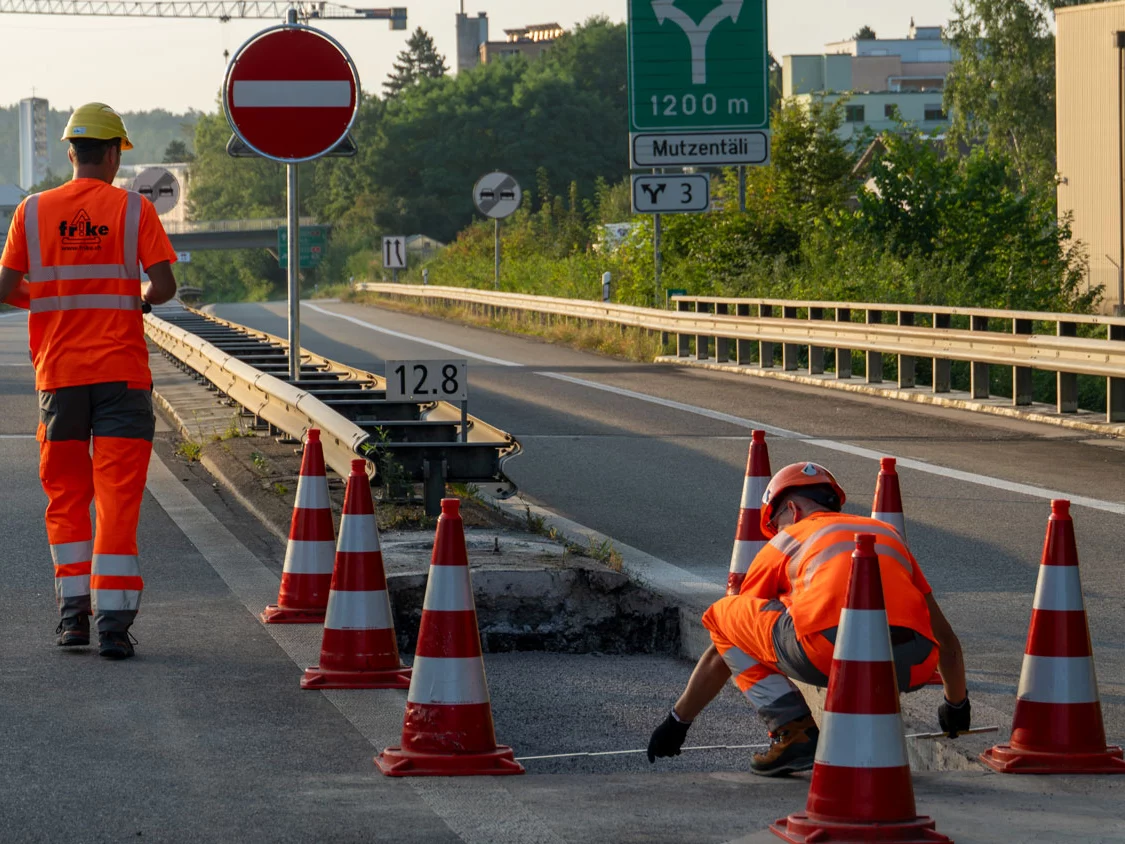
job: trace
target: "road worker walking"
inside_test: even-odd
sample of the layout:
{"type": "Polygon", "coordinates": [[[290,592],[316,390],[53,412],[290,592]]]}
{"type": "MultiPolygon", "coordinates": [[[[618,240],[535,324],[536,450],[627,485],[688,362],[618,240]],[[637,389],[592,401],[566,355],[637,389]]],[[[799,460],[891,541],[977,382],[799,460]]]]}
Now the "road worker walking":
{"type": "Polygon", "coordinates": [[[648,749],[649,758],[678,755],[691,723],[731,677],[766,724],[771,740],[769,750],[752,756],[751,771],[768,776],[810,769],[814,765],[818,730],[805,700],[790,678],[821,687],[827,686],[840,614],[845,605],[856,533],[875,534],[899,691],[920,689],[939,667],[946,697],[937,714],[942,729],[952,736],[970,728],[970,710],[960,643],[931,593],[931,587],[899,534],[885,522],[841,513],[846,494],[829,471],[816,463],[806,462],[783,467],[769,482],[761,509],[762,532],[772,540],[753,560],[739,594],[718,600],[702,617],[713,642],[700,659],[684,691],[663,723],[653,732],[648,749]]]}
{"type": "Polygon", "coordinates": [[[0,261],[0,300],[29,309],[29,337],[39,399],[40,478],[48,499],[46,526],[54,567],[55,596],[61,616],[56,643],[65,648],[90,644],[90,614],[94,614],[101,656],[123,660],[135,652],[128,632],[138,610],[143,584],[138,564],[137,529],[154,432],[150,374],[141,310],[171,300],[177,287],[170,265],[177,259],[153,205],[139,194],[112,187],[124,151],[132,148],[123,120],[106,104],[92,103],[76,108],[65,129],[74,179],[60,187],[27,197],[15,212],[0,261]],[[92,532],[89,511],[92,500],[96,509],[96,532],[92,532]],[[141,267],[147,272],[151,283],[142,286],[141,267]]]}

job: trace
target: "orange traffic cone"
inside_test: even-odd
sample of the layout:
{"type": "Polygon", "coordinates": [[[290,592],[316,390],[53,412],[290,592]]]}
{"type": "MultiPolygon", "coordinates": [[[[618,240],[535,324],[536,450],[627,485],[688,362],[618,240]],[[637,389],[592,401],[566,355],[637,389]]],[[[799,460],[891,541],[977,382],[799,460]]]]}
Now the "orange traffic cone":
{"type": "Polygon", "coordinates": [[[874,534],[857,534],[846,606],[842,611],[829,678],[823,722],[805,811],[782,819],[770,827],[775,834],[793,844],[812,842],[856,842],[889,841],[911,844],[951,841],[935,831],[935,822],[929,818],[917,816],[899,704],[899,696],[874,534]]]}
{"type": "Polygon", "coordinates": [[[458,499],[443,499],[426,590],[404,720],[401,746],[387,748],[374,759],[383,774],[391,776],[446,776],[524,774],[524,768],[515,761],[511,748],[496,744],[491,710],[458,499]]]}
{"type": "Polygon", "coordinates": [[[751,562],[768,541],[762,533],[760,523],[760,510],[764,494],[772,473],[764,431],[754,429],[750,445],[735,540],[731,558],[726,594],[728,596],[738,594],[751,562]]]}
{"type": "Polygon", "coordinates": [[[1107,746],[1078,565],[1075,535],[1067,500],[1054,500],[1047,530],[1018,690],[1010,744],[994,746],[979,758],[990,767],[1002,773],[1125,774],[1122,748],[1107,746]]]}
{"type": "Polygon", "coordinates": [[[319,429],[309,429],[303,453],[291,526],[284,562],[277,605],[269,605],[259,616],[264,623],[321,623],[325,617],[332,576],[335,545],[326,472],[319,429]]]}
{"type": "Polygon", "coordinates": [[[408,688],[411,670],[402,666],[398,652],[375,514],[364,459],[355,459],[348,479],[325,621],[319,665],[306,670],[300,684],[303,689],[352,688],[408,688]]]}
{"type": "Polygon", "coordinates": [[[880,461],[880,469],[870,518],[885,522],[895,528],[905,541],[906,535],[905,524],[899,480],[896,469],[896,457],[883,457],[880,461]]]}

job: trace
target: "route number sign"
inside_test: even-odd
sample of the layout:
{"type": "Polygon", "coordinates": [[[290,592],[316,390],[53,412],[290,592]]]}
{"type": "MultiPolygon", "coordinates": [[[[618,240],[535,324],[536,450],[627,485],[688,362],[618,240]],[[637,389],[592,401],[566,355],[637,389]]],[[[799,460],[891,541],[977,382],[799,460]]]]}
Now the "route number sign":
{"type": "Polygon", "coordinates": [[[710,174],[636,175],[632,176],[632,201],[634,213],[676,213],[705,212],[710,210],[710,174]]]}
{"type": "Polygon", "coordinates": [[[386,393],[388,401],[468,401],[467,360],[415,360],[411,361],[386,361],[386,393]]]}

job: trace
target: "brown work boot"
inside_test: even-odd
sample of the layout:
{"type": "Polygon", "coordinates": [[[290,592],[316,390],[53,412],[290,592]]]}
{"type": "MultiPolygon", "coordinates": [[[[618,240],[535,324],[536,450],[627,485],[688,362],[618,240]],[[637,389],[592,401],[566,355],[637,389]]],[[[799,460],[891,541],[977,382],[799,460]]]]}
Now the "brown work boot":
{"type": "Polygon", "coordinates": [[[812,716],[808,715],[783,725],[770,733],[771,744],[767,752],[754,754],[752,758],[751,769],[753,773],[764,776],[776,776],[789,773],[809,770],[814,766],[819,731],[812,716]]]}

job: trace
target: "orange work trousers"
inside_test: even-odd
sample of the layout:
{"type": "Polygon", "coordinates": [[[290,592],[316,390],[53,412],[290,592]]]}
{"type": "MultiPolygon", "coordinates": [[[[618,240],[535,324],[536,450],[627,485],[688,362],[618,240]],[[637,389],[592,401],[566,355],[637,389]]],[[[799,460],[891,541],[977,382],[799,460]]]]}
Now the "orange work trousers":
{"type": "Polygon", "coordinates": [[[138,560],[137,529],[155,428],[150,386],[114,382],[61,388],[39,393],[40,480],[48,499],[46,527],[53,560],[56,601],[62,617],[93,614],[98,632],[125,632],[135,619],[143,589],[138,560]],[[96,508],[96,532],[92,530],[89,508],[92,501],[96,508]]]}

